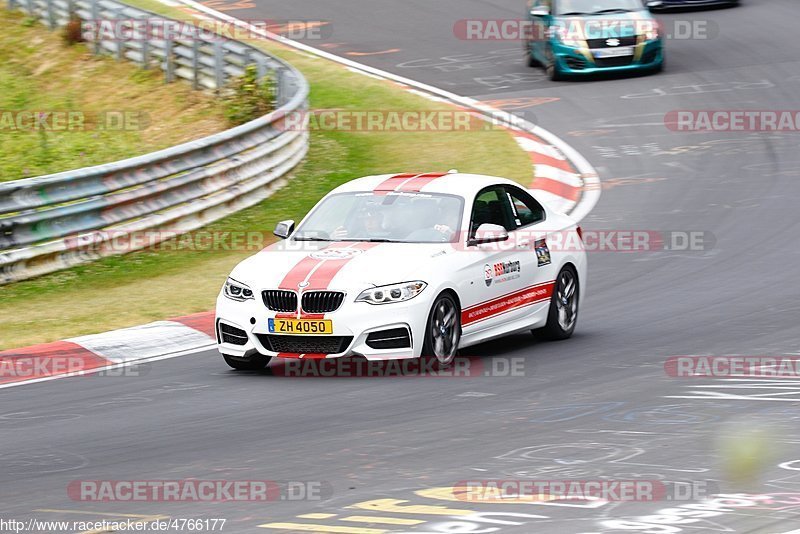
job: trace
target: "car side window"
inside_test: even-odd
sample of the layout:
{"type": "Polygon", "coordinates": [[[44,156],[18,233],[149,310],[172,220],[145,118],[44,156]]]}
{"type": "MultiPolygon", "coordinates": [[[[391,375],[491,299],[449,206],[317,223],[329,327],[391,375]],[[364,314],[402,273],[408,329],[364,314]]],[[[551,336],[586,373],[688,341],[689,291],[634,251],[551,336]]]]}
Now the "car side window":
{"type": "Polygon", "coordinates": [[[516,227],[508,197],[502,187],[497,186],[483,189],[476,197],[473,207],[470,229],[470,235],[473,236],[481,224],[495,224],[503,227],[508,231],[513,231],[516,227]]]}
{"type": "Polygon", "coordinates": [[[516,187],[506,186],[505,190],[512,209],[515,226],[515,229],[520,228],[543,221],[546,217],[544,209],[541,204],[525,191],[516,187]]]}

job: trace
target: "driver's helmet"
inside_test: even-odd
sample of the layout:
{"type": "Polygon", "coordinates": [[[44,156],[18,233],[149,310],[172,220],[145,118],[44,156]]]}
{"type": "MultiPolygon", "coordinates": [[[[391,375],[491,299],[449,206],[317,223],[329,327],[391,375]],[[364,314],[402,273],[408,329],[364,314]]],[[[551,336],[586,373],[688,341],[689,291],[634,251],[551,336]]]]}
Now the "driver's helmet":
{"type": "Polygon", "coordinates": [[[363,228],[372,232],[381,230],[384,222],[384,215],[382,210],[378,204],[374,202],[370,202],[361,209],[357,214],[356,219],[358,224],[363,228]]]}

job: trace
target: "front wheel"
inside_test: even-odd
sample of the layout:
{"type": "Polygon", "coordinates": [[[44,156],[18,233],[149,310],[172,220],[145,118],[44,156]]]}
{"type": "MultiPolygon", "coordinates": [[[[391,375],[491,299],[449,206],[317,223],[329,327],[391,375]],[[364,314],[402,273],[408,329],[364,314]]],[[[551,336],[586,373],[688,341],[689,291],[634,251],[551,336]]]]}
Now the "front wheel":
{"type": "Polygon", "coordinates": [[[423,356],[433,355],[441,366],[446,366],[451,364],[456,355],[461,335],[460,308],[454,297],[448,293],[443,293],[437,297],[430,312],[423,345],[423,356]]]}
{"type": "Polygon", "coordinates": [[[568,265],[561,269],[555,282],[546,325],[542,328],[533,331],[534,335],[550,340],[561,340],[571,338],[577,322],[580,291],[578,276],[574,268],[568,265]]]}
{"type": "Polygon", "coordinates": [[[223,357],[226,363],[232,368],[238,370],[260,370],[265,368],[271,360],[271,357],[260,354],[256,354],[250,357],[250,359],[242,359],[233,357],[223,354],[223,357]]]}
{"type": "Polygon", "coordinates": [[[535,57],[530,45],[528,45],[525,49],[526,54],[527,58],[527,63],[528,67],[533,68],[537,68],[542,66],[539,60],[535,57]]]}
{"type": "Polygon", "coordinates": [[[653,74],[657,74],[663,72],[665,68],[666,60],[662,59],[661,63],[658,64],[653,70],[653,74]]]}
{"type": "Polygon", "coordinates": [[[562,81],[565,77],[557,65],[557,61],[555,55],[552,50],[549,50],[547,57],[547,63],[545,67],[545,71],[548,78],[552,81],[562,81]]]}

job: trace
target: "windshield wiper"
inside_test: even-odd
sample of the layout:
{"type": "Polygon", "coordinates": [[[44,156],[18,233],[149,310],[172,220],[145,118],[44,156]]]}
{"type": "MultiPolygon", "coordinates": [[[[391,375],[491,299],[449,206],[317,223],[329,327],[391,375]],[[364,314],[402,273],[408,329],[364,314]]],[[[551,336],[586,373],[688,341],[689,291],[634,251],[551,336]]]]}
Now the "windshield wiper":
{"type": "Polygon", "coordinates": [[[340,241],[353,242],[363,242],[384,243],[395,243],[399,242],[394,240],[383,238],[369,238],[365,239],[343,239],[340,241]]]}
{"type": "Polygon", "coordinates": [[[626,13],[633,12],[633,11],[628,9],[622,8],[612,8],[610,9],[606,9],[593,12],[592,15],[608,14],[615,13],[626,13]]]}
{"type": "Polygon", "coordinates": [[[567,12],[565,13],[560,13],[559,16],[576,16],[589,15],[589,13],[583,12],[567,12]]]}
{"type": "Polygon", "coordinates": [[[304,236],[300,236],[293,239],[296,241],[314,241],[327,242],[332,241],[329,239],[322,238],[320,237],[308,236],[302,237],[304,236]]]}

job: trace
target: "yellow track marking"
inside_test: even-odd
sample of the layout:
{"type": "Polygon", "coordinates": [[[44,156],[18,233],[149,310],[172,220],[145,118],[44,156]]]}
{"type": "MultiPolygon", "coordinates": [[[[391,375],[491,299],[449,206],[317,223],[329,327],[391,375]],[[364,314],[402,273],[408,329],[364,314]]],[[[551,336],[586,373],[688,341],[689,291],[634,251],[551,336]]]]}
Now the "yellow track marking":
{"type": "Polygon", "coordinates": [[[340,519],[343,521],[348,521],[366,523],[372,523],[394,525],[415,525],[426,522],[422,520],[401,518],[387,517],[356,516],[355,516],[351,516],[340,519]]]}
{"type": "Polygon", "coordinates": [[[267,523],[269,524],[257,525],[262,528],[289,530],[308,532],[336,533],[341,534],[384,534],[391,531],[380,529],[354,527],[332,526],[317,524],[293,523],[267,523]]]}

